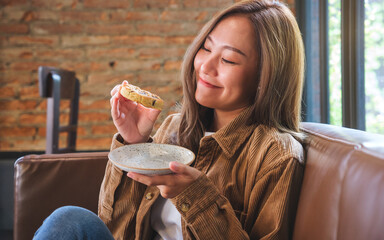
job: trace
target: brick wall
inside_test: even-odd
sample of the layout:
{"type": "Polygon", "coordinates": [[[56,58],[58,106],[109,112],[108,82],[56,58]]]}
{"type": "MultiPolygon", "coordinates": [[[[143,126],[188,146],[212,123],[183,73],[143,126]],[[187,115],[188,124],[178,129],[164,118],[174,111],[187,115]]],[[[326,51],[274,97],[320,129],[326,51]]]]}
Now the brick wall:
{"type": "MultiPolygon", "coordinates": [[[[45,149],[46,100],[39,97],[37,70],[40,65],[53,66],[75,71],[80,81],[81,90],[77,150],[104,150],[109,148],[111,137],[116,131],[110,116],[109,93],[113,86],[125,79],[134,84],[160,95],[165,101],[165,107],[156,126],[169,114],[175,111],[174,106],[181,98],[181,86],[178,76],[183,55],[188,45],[201,27],[208,20],[221,8],[238,0],[0,0],[0,151],[40,151],[45,149]]],[[[61,108],[65,110],[69,106],[64,101],[61,108]]],[[[293,0],[286,1],[293,9],[293,0]]],[[[61,121],[68,121],[64,114],[61,121]]]]}

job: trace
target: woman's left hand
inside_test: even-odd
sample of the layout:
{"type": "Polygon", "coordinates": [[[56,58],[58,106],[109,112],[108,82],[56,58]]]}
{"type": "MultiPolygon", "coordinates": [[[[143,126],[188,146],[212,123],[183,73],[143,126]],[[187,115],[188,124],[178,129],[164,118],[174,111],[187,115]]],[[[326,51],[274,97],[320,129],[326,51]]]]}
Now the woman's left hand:
{"type": "Polygon", "coordinates": [[[148,186],[157,186],[160,191],[160,194],[165,198],[171,198],[175,197],[183,191],[199,177],[201,173],[200,171],[194,168],[184,164],[177,162],[170,162],[169,166],[173,174],[161,175],[157,175],[151,176],[130,172],[126,175],[134,180],[144,184],[148,186]]]}

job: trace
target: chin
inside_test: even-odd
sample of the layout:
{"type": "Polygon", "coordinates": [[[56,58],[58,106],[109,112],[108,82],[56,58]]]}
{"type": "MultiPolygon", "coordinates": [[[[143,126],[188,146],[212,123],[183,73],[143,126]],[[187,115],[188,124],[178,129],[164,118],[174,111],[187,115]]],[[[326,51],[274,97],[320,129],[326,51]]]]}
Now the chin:
{"type": "Polygon", "coordinates": [[[201,99],[200,99],[196,97],[196,99],[197,103],[198,103],[202,106],[209,108],[212,108],[213,109],[217,107],[217,99],[216,101],[212,101],[201,99]]]}

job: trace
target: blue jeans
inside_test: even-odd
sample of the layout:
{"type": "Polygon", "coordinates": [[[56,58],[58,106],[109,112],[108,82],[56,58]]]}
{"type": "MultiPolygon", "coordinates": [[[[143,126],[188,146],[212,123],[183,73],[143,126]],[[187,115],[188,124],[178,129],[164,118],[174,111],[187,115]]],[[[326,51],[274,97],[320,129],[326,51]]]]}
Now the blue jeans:
{"type": "Polygon", "coordinates": [[[114,239],[112,235],[107,227],[97,215],[90,211],[84,208],[72,206],[66,206],[57,209],[48,217],[45,220],[41,227],[37,230],[33,239],[36,240],[40,240],[42,239],[47,240],[51,239],[58,240],[90,239],[88,240],[95,239],[112,240],[114,239]]]}

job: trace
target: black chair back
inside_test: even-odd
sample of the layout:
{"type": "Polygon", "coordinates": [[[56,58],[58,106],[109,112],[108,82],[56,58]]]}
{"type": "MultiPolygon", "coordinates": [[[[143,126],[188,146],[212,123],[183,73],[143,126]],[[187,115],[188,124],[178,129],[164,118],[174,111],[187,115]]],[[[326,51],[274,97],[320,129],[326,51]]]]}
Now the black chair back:
{"type": "Polygon", "coordinates": [[[46,153],[59,153],[76,152],[76,147],[77,130],[78,120],[79,96],[80,89],[79,81],[76,77],[74,72],[52,67],[40,66],[38,71],[39,77],[39,92],[41,97],[47,98],[47,116],[46,139],[46,153]],[[69,124],[60,126],[60,99],[66,99],[70,100],[69,124]],[[63,148],[59,148],[59,138],[61,132],[67,132],[67,137],[66,146],[63,148]]]}

